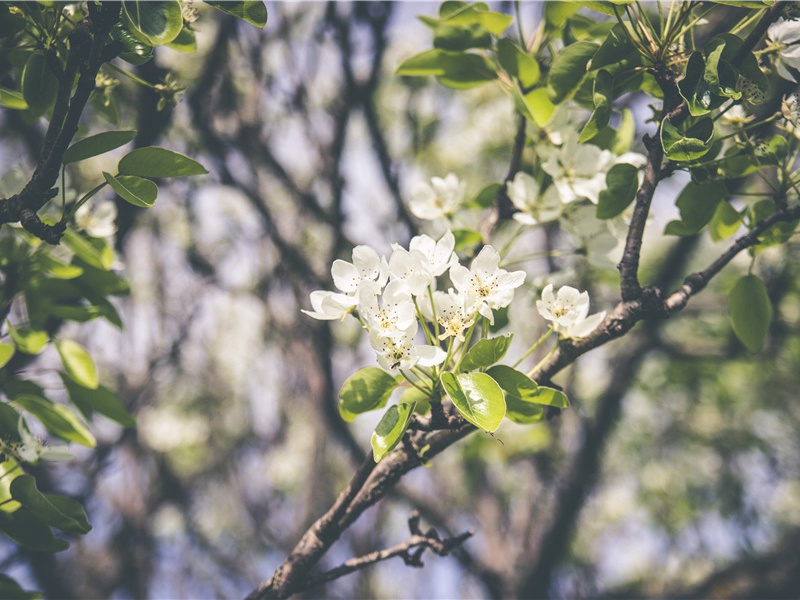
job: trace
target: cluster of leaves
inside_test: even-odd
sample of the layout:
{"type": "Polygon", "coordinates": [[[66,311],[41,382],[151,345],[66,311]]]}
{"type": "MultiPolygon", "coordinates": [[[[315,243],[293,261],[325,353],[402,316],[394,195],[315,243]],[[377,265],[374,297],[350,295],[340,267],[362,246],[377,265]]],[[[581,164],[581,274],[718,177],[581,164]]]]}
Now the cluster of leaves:
{"type": "MultiPolygon", "coordinates": [[[[44,117],[49,127],[39,164],[26,189],[39,184],[47,171],[60,176],[60,208],[53,200],[32,208],[50,228],[59,211],[60,245],[54,247],[7,217],[0,231],[0,314],[3,320],[0,363],[0,530],[21,546],[40,551],[62,551],[69,543],[55,536],[52,529],[71,535],[88,533],[90,527],[80,504],[61,495],[39,493],[34,476],[25,473],[25,465],[62,456],[30,433],[27,419],[34,418],[39,429],[58,439],[91,448],[97,444],[88,424],[98,413],[128,428],[136,424],[114,391],[102,385],[93,360],[85,348],[60,334],[63,324],[103,318],[120,328],[124,325],[110,298],[129,293],[128,283],[117,271],[111,235],[83,231],[75,218],[81,208],[107,186],[121,199],[143,209],[154,205],[159,189],[154,179],[203,175],[208,171],[191,158],[164,148],[144,147],[131,150],[118,161],[116,173],[98,172],[94,187],[69,199],[67,188],[72,165],[115,150],[135,140],[136,130],[103,131],[57,149],[61,139],[70,139],[75,131],[67,131],[68,111],[74,111],[75,124],[84,108],[77,90],[87,73],[82,70],[80,80],[68,71],[79,41],[78,30],[85,29],[102,55],[92,57],[98,67],[89,101],[96,111],[116,121],[119,115],[109,71],[123,74],[142,84],[147,84],[121,67],[116,57],[135,66],[152,59],[156,46],[166,46],[189,53],[197,49],[192,23],[197,16],[179,1],[142,2],[126,0],[117,6],[113,24],[106,30],[93,28],[91,5],[42,2],[12,2],[0,4],[0,59],[4,86],[0,88],[0,106],[19,112],[24,122],[33,125],[44,117]],[[52,345],[62,361],[59,373],[68,401],[53,400],[53,391],[32,380],[26,368],[52,345]]],[[[263,28],[267,15],[263,2],[208,2],[212,7],[263,28]]],[[[0,183],[0,195],[10,203],[22,193],[22,182],[14,182],[11,171],[0,183]]],[[[173,102],[180,87],[169,80],[155,88],[163,102],[173,102]]],[[[1,595],[24,595],[14,581],[4,577],[0,582],[1,595]]],[[[75,172],[68,185],[79,190],[85,183],[75,172]]]]}

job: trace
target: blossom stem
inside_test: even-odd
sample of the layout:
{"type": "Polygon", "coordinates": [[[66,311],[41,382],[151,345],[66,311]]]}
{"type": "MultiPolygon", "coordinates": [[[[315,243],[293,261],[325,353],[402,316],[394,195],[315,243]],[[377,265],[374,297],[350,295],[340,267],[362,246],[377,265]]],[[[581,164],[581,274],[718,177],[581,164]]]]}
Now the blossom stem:
{"type": "Polygon", "coordinates": [[[559,347],[558,342],[542,359],[536,366],[527,373],[528,378],[533,378],[533,376],[555,353],[559,347]]]}
{"type": "Polygon", "coordinates": [[[404,371],[400,371],[403,376],[406,380],[407,383],[426,395],[427,396],[432,399],[432,391],[422,386],[417,384],[416,382],[412,381],[408,374],[407,375],[404,371]]]}
{"type": "Polygon", "coordinates": [[[69,217],[72,217],[79,208],[95,195],[104,187],[109,184],[105,181],[91,190],[85,195],[77,202],[69,213],[69,217]]]}
{"type": "Polygon", "coordinates": [[[513,368],[515,368],[544,342],[554,331],[554,330],[551,326],[528,350],[514,363],[513,368]]]}
{"type": "Polygon", "coordinates": [[[433,335],[438,341],[439,333],[439,327],[436,310],[435,302],[434,302],[432,286],[429,284],[427,288],[431,306],[432,316],[432,322],[434,329],[433,335]]]}
{"type": "Polygon", "coordinates": [[[473,317],[473,323],[470,327],[465,335],[465,340],[461,345],[459,349],[459,358],[454,367],[454,372],[458,372],[461,362],[466,352],[466,350],[469,346],[469,343],[476,327],[478,322],[477,318],[473,317]]]}

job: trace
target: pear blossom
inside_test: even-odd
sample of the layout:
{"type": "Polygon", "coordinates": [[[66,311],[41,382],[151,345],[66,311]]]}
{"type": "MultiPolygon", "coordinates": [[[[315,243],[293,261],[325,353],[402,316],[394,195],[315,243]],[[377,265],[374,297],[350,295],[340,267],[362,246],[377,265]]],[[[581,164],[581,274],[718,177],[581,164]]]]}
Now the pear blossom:
{"type": "Polygon", "coordinates": [[[789,81],[798,82],[789,68],[800,69],[800,21],[788,20],[781,18],[770,25],[767,31],[767,37],[772,47],[776,50],[777,54],[774,59],[775,68],[779,76],[789,81]]]}
{"type": "Polygon", "coordinates": [[[18,430],[21,441],[11,447],[13,454],[20,460],[27,463],[34,464],[40,460],[57,461],[64,461],[73,459],[74,457],[68,450],[67,445],[47,446],[43,440],[32,434],[28,431],[21,416],[18,423],[18,430]]]}
{"type": "Polygon", "coordinates": [[[536,301],[537,310],[544,318],[553,322],[553,329],[564,337],[573,338],[580,338],[585,337],[595,330],[607,315],[605,311],[588,316],[589,304],[589,296],[587,291],[581,292],[571,286],[563,286],[554,294],[552,283],[543,288],[541,300],[536,301]]]}
{"type": "Polygon", "coordinates": [[[335,286],[341,291],[350,295],[357,294],[362,287],[368,287],[379,293],[388,280],[388,265],[385,259],[381,258],[374,249],[366,245],[359,245],[352,250],[352,264],[338,258],[333,264],[331,272],[335,286]]]}
{"type": "Polygon", "coordinates": [[[416,310],[409,292],[403,281],[398,280],[389,283],[381,296],[382,303],[379,303],[378,298],[370,289],[362,289],[360,294],[359,313],[364,320],[367,328],[379,338],[401,338],[409,333],[413,336],[417,329],[416,310]]]}
{"type": "Polygon", "coordinates": [[[472,262],[469,269],[459,264],[453,265],[450,269],[450,279],[457,290],[467,296],[468,302],[474,302],[478,312],[489,319],[490,323],[494,323],[492,310],[508,306],[513,298],[514,290],[523,284],[526,275],[524,271],[509,272],[503,269],[499,268],[500,256],[492,246],[486,245],[482,249],[472,262]]]}
{"type": "MultiPolygon", "coordinates": [[[[452,337],[461,342],[465,341],[465,331],[474,324],[476,309],[469,303],[466,295],[457,293],[452,288],[446,293],[438,291],[433,292],[434,305],[436,310],[436,320],[443,330],[438,339],[443,340],[452,337]]],[[[423,314],[432,321],[433,315],[428,316],[423,309],[423,314]]],[[[432,308],[428,307],[427,312],[431,312],[432,308]]]]}
{"type": "Polygon", "coordinates": [[[561,224],[563,229],[575,242],[585,254],[589,263],[600,268],[613,267],[614,263],[607,255],[618,246],[618,240],[609,227],[609,221],[601,220],[596,217],[595,207],[591,205],[582,205],[574,209],[566,219],[562,220],[561,224]]]}
{"type": "Polygon", "coordinates": [[[397,244],[393,244],[393,253],[388,261],[390,277],[394,280],[403,280],[407,282],[410,292],[415,296],[425,295],[429,286],[435,283],[435,278],[441,275],[459,260],[454,252],[455,240],[452,232],[448,230],[438,242],[432,238],[426,235],[415,236],[410,242],[408,251],[397,244]]]}
{"type": "Polygon", "coordinates": [[[451,173],[444,178],[432,177],[430,185],[423,182],[418,183],[411,189],[411,199],[409,203],[409,209],[418,219],[433,220],[449,216],[461,205],[464,200],[466,189],[466,184],[458,179],[455,174],[451,173]]]}
{"type": "Polygon", "coordinates": [[[318,320],[344,320],[345,316],[351,313],[358,303],[358,299],[354,296],[327,291],[317,290],[310,293],[310,299],[313,311],[302,309],[302,312],[318,320]]]}
{"type": "Polygon", "coordinates": [[[606,175],[612,166],[621,163],[627,163],[637,167],[644,166],[647,157],[638,153],[631,152],[618,156],[608,150],[603,150],[592,144],[582,144],[578,142],[578,133],[573,131],[566,135],[562,147],[549,150],[542,166],[543,170],[550,175],[563,203],[569,203],[582,198],[588,199],[594,204],[599,203],[599,195],[606,187],[606,175]]]}
{"type": "Polygon", "coordinates": [[[76,211],[74,216],[76,225],[80,230],[84,231],[89,235],[96,238],[108,238],[114,235],[117,229],[115,223],[117,215],[117,210],[116,205],[112,202],[104,202],[97,205],[91,206],[87,203],[84,204],[76,211]]]}
{"type": "Polygon", "coordinates": [[[414,344],[413,339],[416,329],[416,325],[397,338],[381,337],[374,330],[370,334],[370,344],[376,352],[379,365],[388,371],[407,371],[417,365],[424,367],[431,367],[441,364],[446,359],[446,353],[439,347],[428,345],[414,344]]]}
{"type": "Polygon", "coordinates": [[[546,192],[542,195],[539,185],[533,177],[524,172],[520,171],[515,176],[513,180],[506,184],[508,198],[520,212],[512,214],[515,220],[526,225],[534,225],[555,220],[561,215],[563,207],[557,189],[553,186],[549,186],[546,192]]]}

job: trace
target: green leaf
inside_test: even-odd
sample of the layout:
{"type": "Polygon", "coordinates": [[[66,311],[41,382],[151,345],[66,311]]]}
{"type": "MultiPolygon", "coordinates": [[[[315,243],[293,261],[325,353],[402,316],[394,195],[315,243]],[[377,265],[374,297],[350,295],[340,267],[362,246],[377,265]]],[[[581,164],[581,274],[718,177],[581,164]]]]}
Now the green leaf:
{"type": "Polygon", "coordinates": [[[4,343],[0,343],[0,368],[4,367],[14,355],[16,349],[14,344],[4,343]]]}
{"type": "Polygon", "coordinates": [[[628,36],[621,25],[617,23],[613,25],[609,33],[592,58],[587,68],[591,70],[596,70],[610,65],[614,65],[619,62],[621,57],[625,57],[630,55],[634,55],[636,51],[628,36]]]}
{"type": "Polygon", "coordinates": [[[702,157],[710,149],[713,136],[713,121],[708,117],[702,118],[683,132],[676,127],[665,116],[661,128],[661,142],[667,157],[675,161],[690,161],[702,157]]]}
{"type": "Polygon", "coordinates": [[[767,335],[772,317],[772,305],[763,282],[755,275],[750,274],[742,277],[737,281],[730,293],[729,298],[730,315],[733,329],[737,337],[750,352],[758,352],[762,347],[767,335]]]}
{"type": "Polygon", "coordinates": [[[122,146],[133,140],[138,132],[131,130],[122,130],[120,131],[109,131],[100,133],[83,139],[75,143],[66,150],[63,157],[63,164],[68,164],[80,161],[103,154],[122,146]]]}
{"type": "Polygon", "coordinates": [[[546,88],[537,88],[524,95],[524,102],[534,121],[539,127],[543,127],[549,123],[555,111],[556,106],[551,102],[546,88]]]}
{"type": "Polygon", "coordinates": [[[376,463],[381,461],[401,440],[405,433],[414,410],[414,403],[405,403],[403,404],[393,405],[386,411],[375,429],[371,439],[371,445],[373,449],[373,456],[376,463]]]}
{"type": "Polygon", "coordinates": [[[67,374],[78,384],[90,389],[97,389],[99,384],[96,369],[93,360],[87,351],[79,344],[71,340],[56,340],[55,344],[67,374]]]}
{"type": "Polygon", "coordinates": [[[112,39],[122,45],[122,50],[118,56],[127,62],[136,66],[146,63],[153,57],[154,51],[152,45],[144,42],[138,38],[127,28],[120,21],[112,27],[110,34],[112,39]]]}
{"type": "Polygon", "coordinates": [[[447,393],[460,414],[469,422],[484,431],[491,432],[495,431],[500,424],[506,412],[506,407],[503,392],[497,383],[488,375],[484,373],[463,373],[457,376],[447,372],[441,375],[441,381],[447,393]]]}
{"type": "Polygon", "coordinates": [[[477,54],[465,52],[454,52],[438,49],[432,49],[406,59],[397,69],[397,74],[407,76],[435,76],[444,85],[457,89],[466,89],[482,85],[497,78],[497,74],[493,64],[484,56],[477,54]]]}
{"type": "Polygon", "coordinates": [[[7,321],[10,335],[18,350],[26,354],[36,355],[42,352],[49,341],[49,336],[45,331],[41,331],[25,327],[15,328],[7,321]]]}
{"type": "Polygon", "coordinates": [[[719,202],[713,215],[709,223],[709,230],[713,241],[718,242],[731,236],[737,232],[742,224],[739,213],[726,201],[719,202]]]}
{"type": "Polygon", "coordinates": [[[186,53],[192,53],[197,51],[197,42],[195,32],[187,27],[184,27],[175,39],[168,43],[166,46],[175,50],[186,53]]]}
{"type": "Polygon", "coordinates": [[[539,65],[536,59],[516,44],[507,38],[498,40],[497,47],[497,53],[498,61],[502,67],[510,75],[518,79],[521,85],[525,88],[530,88],[539,81],[541,73],[539,65]]]}
{"type": "Polygon", "coordinates": [[[488,367],[496,363],[503,358],[510,346],[512,340],[513,334],[500,337],[482,339],[466,352],[459,366],[462,371],[472,371],[488,367]]]}
{"type": "Polygon", "coordinates": [[[566,394],[561,391],[552,388],[540,386],[537,391],[537,394],[530,401],[540,404],[561,408],[567,408],[569,404],[566,394]]]}
{"type": "MultiPolygon", "coordinates": [[[[749,248],[750,254],[754,256],[765,249],[769,247],[786,243],[794,233],[798,224],[797,220],[791,221],[780,221],[774,224],[760,235],[758,244],[749,248]]],[[[750,227],[774,215],[776,208],[774,201],[769,199],[758,201],[750,210],[750,227]]]]}
{"type": "Polygon", "coordinates": [[[15,478],[10,486],[11,496],[35,516],[48,525],[69,533],[78,534],[87,534],[91,529],[81,505],[77,502],[61,495],[55,504],[51,499],[56,495],[46,495],[41,493],[36,486],[36,481],[34,477],[26,474],[15,478]],[[70,515],[80,515],[77,519],[70,515]]]}
{"type": "Polygon", "coordinates": [[[1,105],[14,110],[27,110],[29,107],[22,94],[19,92],[0,87],[0,105],[1,105]]]}
{"type": "Polygon", "coordinates": [[[506,405],[506,417],[519,424],[527,424],[541,421],[544,415],[544,411],[540,405],[534,403],[531,399],[536,397],[539,387],[536,383],[526,375],[509,366],[503,365],[496,365],[487,370],[487,375],[491,376],[504,392],[506,405]]]}
{"type": "MultiPolygon", "coordinates": [[[[588,8],[609,16],[615,16],[615,5],[632,4],[634,0],[613,0],[605,1],[583,0],[579,0],[574,3],[587,8],[588,8]]],[[[623,10],[621,14],[625,14],[623,10]]]]}
{"type": "Polygon", "coordinates": [[[452,25],[445,23],[439,23],[435,29],[433,44],[435,48],[453,51],[461,51],[473,48],[491,48],[493,39],[489,32],[479,24],[456,25],[452,25]]]}
{"type": "Polygon", "coordinates": [[[42,598],[42,595],[38,592],[25,590],[12,578],[4,574],[0,573],[0,598],[11,600],[37,600],[42,598]]]}
{"type": "Polygon", "coordinates": [[[98,412],[125,427],[135,427],[136,423],[134,418],[125,408],[118,396],[107,387],[100,385],[95,389],[90,389],[79,384],[64,373],[60,373],[61,378],[68,393],[70,399],[87,419],[91,419],[94,412],[98,412]]]}
{"type": "Polygon", "coordinates": [[[715,94],[722,97],[737,100],[743,95],[736,90],[738,74],[731,64],[722,58],[725,50],[725,41],[721,38],[714,38],[706,47],[707,58],[703,77],[710,90],[715,94]]]}
{"type": "Polygon", "coordinates": [[[681,217],[681,221],[673,221],[668,224],[665,230],[665,235],[694,235],[703,229],[711,219],[715,212],[719,203],[729,195],[724,184],[719,181],[707,181],[702,183],[691,182],[684,187],[676,201],[681,217]]]}
{"type": "Polygon", "coordinates": [[[75,253],[75,256],[88,265],[102,271],[109,271],[113,263],[113,254],[109,260],[109,256],[91,244],[88,240],[78,233],[73,230],[68,228],[65,232],[62,240],[67,247],[75,253]]]}
{"type": "Polygon", "coordinates": [[[503,186],[500,184],[494,183],[488,185],[482,189],[474,199],[465,205],[469,208],[482,208],[480,209],[491,208],[494,204],[499,192],[503,186]]]}
{"type": "Polygon", "coordinates": [[[0,530],[19,545],[36,551],[47,552],[55,552],[62,551],[70,546],[67,542],[56,537],[48,526],[26,509],[22,508],[12,513],[0,512],[0,530]]]}
{"type": "Polygon", "coordinates": [[[83,269],[79,266],[66,264],[56,259],[48,254],[38,253],[35,258],[38,265],[52,278],[62,280],[69,280],[77,278],[83,273],[83,269]]]}
{"type": "Polygon", "coordinates": [[[106,181],[119,196],[132,205],[143,208],[147,208],[152,207],[155,202],[158,191],[157,185],[153,181],[136,176],[121,176],[115,177],[107,172],[102,172],[106,181]]]}
{"type": "Polygon", "coordinates": [[[494,35],[499,35],[505,31],[513,20],[511,16],[489,10],[488,5],[482,2],[471,4],[458,1],[446,1],[440,6],[438,23],[455,24],[459,25],[478,24],[494,35]]]}
{"type": "Polygon", "coordinates": [[[268,18],[268,14],[267,9],[263,1],[259,0],[251,1],[226,1],[206,0],[206,3],[216,9],[261,28],[266,25],[268,18]]]}
{"type": "Polygon", "coordinates": [[[207,174],[208,172],[200,163],[182,154],[159,147],[142,147],[134,150],[121,159],[118,166],[119,174],[124,175],[154,178],[181,177],[207,174]]]}
{"type": "Polygon", "coordinates": [[[617,216],[623,212],[635,198],[638,187],[638,170],[635,166],[625,163],[620,163],[613,166],[606,175],[606,189],[600,192],[596,213],[598,219],[609,219],[617,216]]]}
{"type": "Polygon", "coordinates": [[[177,37],[183,26],[183,22],[180,2],[176,0],[122,0],[122,11],[123,21],[130,31],[142,41],[154,46],[167,44],[177,37]]]}
{"type": "Polygon", "coordinates": [[[608,125],[612,113],[613,93],[613,79],[610,73],[605,70],[600,70],[596,76],[593,87],[593,103],[594,109],[588,121],[581,132],[579,138],[579,143],[585,143],[592,139],[604,128],[608,125]]]}
{"type": "Polygon", "coordinates": [[[92,448],[96,447],[96,441],[93,435],[74,413],[64,406],[56,404],[42,397],[25,394],[14,398],[13,402],[17,405],[33,415],[41,422],[50,433],[65,440],[77,443],[84,446],[92,448]]]}
{"type": "Polygon", "coordinates": [[[458,250],[470,249],[483,244],[483,239],[480,233],[469,229],[457,229],[452,231],[455,241],[455,249],[458,250]]]}
{"type": "Polygon", "coordinates": [[[430,405],[431,399],[429,395],[417,388],[412,386],[413,387],[407,387],[402,393],[397,404],[407,404],[414,405],[414,412],[418,414],[427,414],[430,410],[430,405]]]}
{"type": "Polygon", "coordinates": [[[762,166],[780,166],[788,153],[788,148],[786,140],[782,135],[774,135],[763,141],[756,146],[754,152],[754,156],[758,164],[762,166]]]}
{"type": "Polygon", "coordinates": [[[26,62],[21,79],[21,90],[23,98],[31,110],[40,115],[45,112],[54,104],[58,89],[58,79],[47,64],[44,54],[35,51],[26,62]]]}
{"type": "Polygon", "coordinates": [[[375,367],[366,367],[359,370],[345,381],[339,393],[339,413],[345,421],[352,421],[357,415],[383,407],[386,403],[393,390],[397,387],[398,383],[394,377],[382,369],[375,367]]]}
{"type": "Polygon", "coordinates": [[[547,28],[552,31],[557,31],[563,28],[569,18],[573,15],[580,9],[580,5],[574,2],[570,2],[557,0],[552,0],[543,3],[543,15],[547,28]]]}
{"type": "Polygon", "coordinates": [[[710,112],[712,108],[715,108],[714,96],[704,79],[705,67],[705,61],[701,52],[696,51],[691,54],[686,69],[685,77],[677,84],[681,95],[686,101],[691,115],[696,116],[701,116],[710,112]]]}
{"type": "Polygon", "coordinates": [[[593,42],[581,41],[566,47],[558,53],[551,67],[547,81],[547,90],[550,100],[555,104],[559,104],[572,97],[580,85],[587,73],[587,65],[600,46],[593,42]]]}

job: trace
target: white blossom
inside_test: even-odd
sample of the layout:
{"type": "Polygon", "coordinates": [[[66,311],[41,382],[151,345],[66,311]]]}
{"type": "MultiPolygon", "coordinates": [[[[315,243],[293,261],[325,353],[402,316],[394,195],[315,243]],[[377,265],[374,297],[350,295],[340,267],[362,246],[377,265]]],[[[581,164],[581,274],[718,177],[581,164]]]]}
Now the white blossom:
{"type": "Polygon", "coordinates": [[[355,296],[327,291],[316,290],[310,293],[310,299],[313,311],[303,310],[300,311],[318,320],[343,320],[347,314],[350,314],[359,302],[355,296]]]}
{"type": "Polygon", "coordinates": [[[426,295],[428,286],[435,284],[435,278],[441,275],[459,260],[454,252],[455,240],[452,232],[448,230],[438,242],[427,235],[416,236],[411,240],[408,251],[396,244],[393,245],[393,253],[388,261],[390,277],[394,280],[402,280],[407,282],[411,294],[417,296],[426,295]]]}
{"type": "Polygon", "coordinates": [[[441,348],[434,346],[417,344],[413,344],[413,337],[416,330],[415,326],[407,331],[401,336],[394,338],[378,336],[373,330],[370,334],[370,344],[376,352],[378,363],[385,369],[389,371],[407,371],[417,365],[424,367],[432,367],[440,364],[446,359],[446,354],[441,348]]]}
{"type": "Polygon", "coordinates": [[[365,322],[367,328],[379,338],[386,338],[399,339],[409,334],[414,335],[417,329],[416,310],[408,289],[403,282],[398,280],[390,282],[379,299],[369,288],[362,289],[360,293],[359,312],[365,322]]]}
{"type": "Polygon", "coordinates": [[[528,174],[521,171],[515,175],[513,180],[507,183],[507,194],[512,203],[520,212],[514,213],[513,218],[522,224],[529,225],[552,221],[559,218],[563,209],[557,189],[553,186],[549,186],[546,192],[542,195],[538,182],[528,174]]]}
{"type": "Polygon", "coordinates": [[[374,249],[366,245],[359,245],[354,248],[352,254],[353,263],[349,263],[340,259],[333,262],[331,272],[335,286],[341,291],[350,295],[357,294],[362,287],[368,287],[379,293],[388,280],[388,265],[385,260],[380,257],[374,249]]]}
{"type": "Polygon", "coordinates": [[[645,164],[646,156],[636,153],[626,153],[618,157],[610,150],[603,150],[592,144],[582,144],[578,142],[578,133],[574,131],[565,136],[564,145],[550,151],[542,167],[551,177],[563,203],[569,203],[579,199],[586,198],[596,205],[599,200],[599,195],[606,187],[605,175],[615,164],[626,163],[639,167],[645,164]]]}
{"type": "Polygon", "coordinates": [[[493,247],[486,245],[479,253],[472,262],[469,269],[459,264],[453,265],[450,270],[450,277],[453,284],[458,291],[466,295],[470,303],[474,302],[478,312],[489,319],[490,323],[494,323],[492,310],[508,306],[513,298],[514,290],[524,282],[526,272],[522,271],[509,272],[499,268],[500,256],[493,247]]]}
{"type": "Polygon", "coordinates": [[[553,293],[553,284],[548,284],[542,292],[542,298],[536,302],[537,309],[544,318],[553,322],[553,329],[563,336],[571,338],[580,338],[585,337],[595,330],[606,316],[605,311],[588,316],[589,306],[589,299],[588,292],[580,292],[575,288],[568,286],[561,287],[557,293],[553,293]]]}
{"type": "Polygon", "coordinates": [[[430,185],[423,182],[418,183],[411,189],[411,199],[409,203],[409,209],[418,219],[433,220],[449,216],[455,212],[465,199],[466,184],[458,179],[455,174],[451,173],[444,178],[432,177],[430,185]]]}
{"type": "Polygon", "coordinates": [[[84,204],[76,211],[74,216],[76,225],[80,230],[84,231],[89,235],[96,238],[108,238],[113,236],[117,232],[116,224],[117,210],[116,205],[112,202],[103,202],[98,205],[91,206],[87,203],[84,204]]]}
{"type": "MultiPolygon", "coordinates": [[[[468,300],[466,295],[457,293],[451,288],[447,293],[435,291],[433,296],[437,322],[442,328],[442,333],[438,336],[441,341],[454,336],[460,343],[465,341],[465,331],[474,324],[476,311],[474,307],[468,300]]],[[[433,314],[428,317],[432,320],[433,314]]],[[[432,311],[428,307],[428,312],[432,311]]]]}
{"type": "Polygon", "coordinates": [[[13,446],[13,452],[19,460],[27,463],[34,464],[40,460],[57,461],[64,461],[73,459],[75,457],[67,451],[67,445],[47,446],[43,440],[31,434],[27,429],[21,416],[18,423],[18,430],[21,441],[13,446]]]}
{"type": "Polygon", "coordinates": [[[576,243],[585,254],[589,263],[600,268],[613,267],[614,263],[607,255],[618,246],[618,240],[609,227],[609,221],[601,220],[596,217],[596,208],[592,205],[583,205],[574,209],[569,216],[561,222],[562,228],[576,243]]]}
{"type": "Polygon", "coordinates": [[[786,20],[781,18],[770,25],[767,31],[767,36],[773,48],[777,49],[777,55],[774,60],[775,67],[778,74],[781,78],[794,82],[798,81],[788,68],[800,69],[800,21],[786,20]]]}

